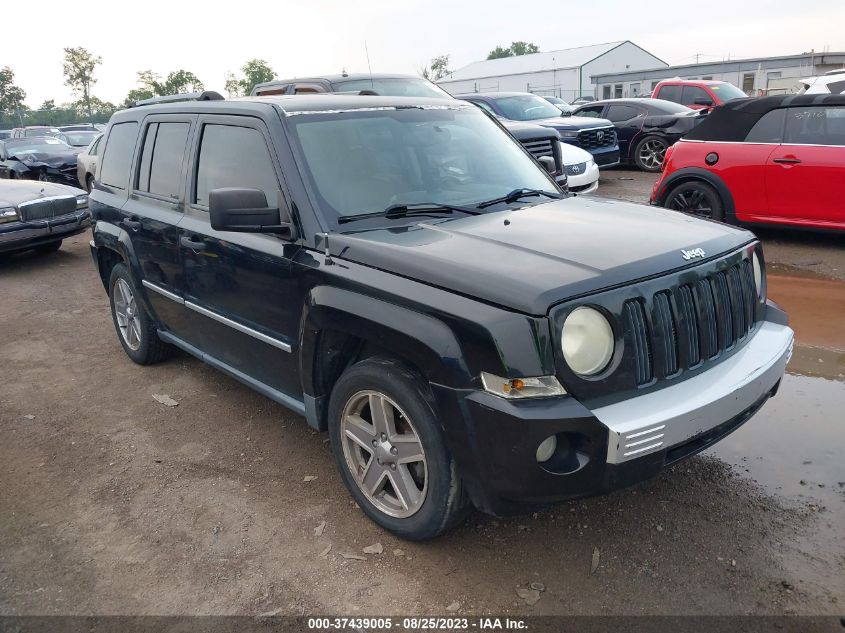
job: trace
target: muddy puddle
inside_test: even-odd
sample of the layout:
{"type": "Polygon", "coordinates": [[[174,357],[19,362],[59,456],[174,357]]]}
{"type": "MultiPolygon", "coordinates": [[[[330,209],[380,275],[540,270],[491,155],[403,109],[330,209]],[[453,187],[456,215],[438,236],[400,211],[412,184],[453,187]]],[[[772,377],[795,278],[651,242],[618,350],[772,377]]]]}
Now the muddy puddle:
{"type": "Polygon", "coordinates": [[[768,492],[784,499],[788,505],[817,514],[813,538],[796,545],[804,555],[797,561],[789,561],[811,582],[822,584],[841,581],[837,576],[845,557],[845,282],[827,279],[784,267],[771,267],[768,279],[768,296],[787,311],[796,334],[796,347],[778,393],[752,420],[707,452],[732,465],[741,476],[754,480],[768,492]]]}

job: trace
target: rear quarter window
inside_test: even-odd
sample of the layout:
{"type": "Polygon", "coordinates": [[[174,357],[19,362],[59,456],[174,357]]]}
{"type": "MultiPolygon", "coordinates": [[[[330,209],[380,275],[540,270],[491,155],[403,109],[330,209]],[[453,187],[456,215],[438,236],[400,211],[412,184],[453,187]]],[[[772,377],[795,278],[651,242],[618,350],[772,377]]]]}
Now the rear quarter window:
{"type": "Polygon", "coordinates": [[[127,122],[113,125],[107,139],[101,160],[100,171],[100,182],[107,185],[121,189],[127,189],[130,177],[130,171],[134,149],[139,127],[138,122],[127,122]]]}
{"type": "Polygon", "coordinates": [[[745,142],[754,143],[782,143],[786,109],[776,109],[767,113],[757,121],[745,138],[745,142]]]}

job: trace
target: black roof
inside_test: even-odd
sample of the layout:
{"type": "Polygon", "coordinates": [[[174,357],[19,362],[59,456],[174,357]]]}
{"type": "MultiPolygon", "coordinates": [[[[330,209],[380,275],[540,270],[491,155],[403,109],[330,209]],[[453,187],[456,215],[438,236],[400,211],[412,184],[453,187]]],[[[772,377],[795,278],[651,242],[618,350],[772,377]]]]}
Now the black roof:
{"type": "Polygon", "coordinates": [[[716,108],[696,127],[684,136],[686,140],[741,142],[759,119],[768,112],[780,108],[819,105],[845,106],[845,95],[817,94],[784,95],[732,100],[716,108]]]}
{"type": "Polygon", "coordinates": [[[298,77],[282,79],[276,79],[266,82],[260,83],[255,85],[252,91],[253,93],[260,89],[293,83],[297,83],[318,82],[327,81],[331,83],[338,83],[348,81],[391,79],[408,79],[421,80],[422,78],[417,76],[400,74],[386,73],[353,73],[351,74],[321,75],[298,77]]]}
{"type": "Polygon", "coordinates": [[[223,100],[201,101],[184,101],[144,105],[120,111],[113,115],[111,122],[135,120],[152,113],[187,113],[256,114],[276,108],[284,114],[389,107],[474,107],[451,98],[432,98],[346,95],[331,93],[263,96],[254,96],[223,100]]]}
{"type": "Polygon", "coordinates": [[[543,98],[539,95],[534,95],[533,93],[512,91],[513,92],[495,92],[473,93],[465,93],[454,96],[459,99],[474,97],[482,97],[494,99],[507,97],[524,96],[528,95],[543,98]]]}
{"type": "Polygon", "coordinates": [[[674,102],[662,99],[644,98],[630,98],[604,99],[585,103],[578,107],[593,107],[597,105],[615,104],[636,106],[637,105],[655,109],[665,113],[678,114],[684,111],[696,112],[695,110],[674,102]]]}

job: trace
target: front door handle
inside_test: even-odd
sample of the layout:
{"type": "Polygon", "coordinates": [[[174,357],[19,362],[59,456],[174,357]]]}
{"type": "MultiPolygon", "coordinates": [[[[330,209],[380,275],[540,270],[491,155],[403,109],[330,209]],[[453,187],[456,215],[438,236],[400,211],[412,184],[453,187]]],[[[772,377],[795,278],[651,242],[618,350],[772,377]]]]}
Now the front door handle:
{"type": "Polygon", "coordinates": [[[773,163],[786,164],[798,164],[802,162],[800,159],[796,158],[785,157],[783,158],[777,158],[773,159],[773,163]]]}
{"type": "Polygon", "coordinates": [[[190,237],[184,236],[180,238],[180,244],[184,247],[196,251],[204,250],[206,246],[205,241],[198,241],[192,240],[190,237]]]}

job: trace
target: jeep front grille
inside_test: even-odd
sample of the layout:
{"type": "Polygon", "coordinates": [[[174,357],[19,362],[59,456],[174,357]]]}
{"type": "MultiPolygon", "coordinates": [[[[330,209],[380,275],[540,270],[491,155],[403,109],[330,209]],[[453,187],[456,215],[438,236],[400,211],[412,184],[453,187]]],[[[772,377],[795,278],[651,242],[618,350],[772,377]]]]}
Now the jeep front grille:
{"type": "Polygon", "coordinates": [[[616,145],[617,139],[615,128],[611,127],[605,128],[595,128],[579,132],[578,137],[578,144],[585,149],[605,147],[616,145]]]}
{"type": "Polygon", "coordinates": [[[754,326],[756,294],[751,267],[749,260],[745,259],[724,270],[716,272],[693,283],[684,284],[672,289],[658,291],[651,298],[651,329],[648,324],[646,307],[641,300],[635,299],[626,301],[623,310],[623,326],[631,352],[637,385],[648,384],[654,377],[654,355],[659,358],[658,375],[668,377],[717,357],[726,350],[731,350],[739,341],[743,341],[754,326]]]}

